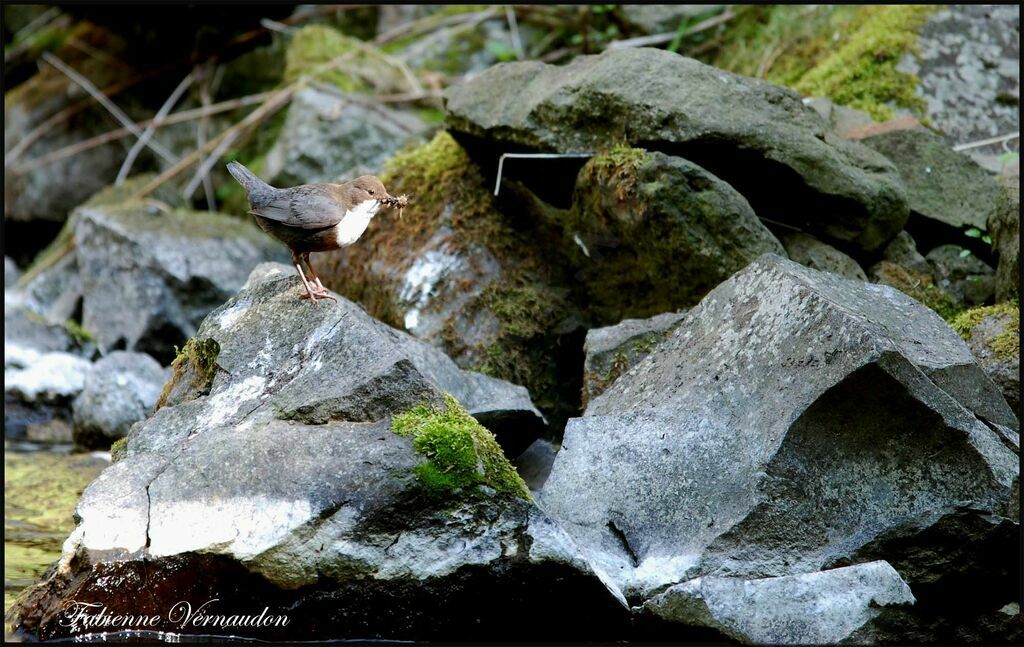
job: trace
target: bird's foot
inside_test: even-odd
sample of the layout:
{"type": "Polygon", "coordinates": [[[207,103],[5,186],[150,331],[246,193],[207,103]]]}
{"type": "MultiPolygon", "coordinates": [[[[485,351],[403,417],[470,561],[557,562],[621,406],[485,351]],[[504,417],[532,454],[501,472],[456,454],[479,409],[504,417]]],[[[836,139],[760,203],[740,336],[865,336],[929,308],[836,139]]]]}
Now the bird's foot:
{"type": "Polygon", "coordinates": [[[337,298],[331,294],[328,290],[324,289],[317,290],[315,289],[299,295],[299,299],[309,299],[316,304],[318,299],[330,299],[333,301],[337,302],[337,298]]]}

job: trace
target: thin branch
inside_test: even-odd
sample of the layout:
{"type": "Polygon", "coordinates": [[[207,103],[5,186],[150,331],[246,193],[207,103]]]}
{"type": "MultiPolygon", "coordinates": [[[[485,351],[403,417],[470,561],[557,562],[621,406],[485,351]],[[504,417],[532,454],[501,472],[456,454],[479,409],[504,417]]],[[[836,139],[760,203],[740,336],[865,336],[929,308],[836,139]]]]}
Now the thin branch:
{"type": "Polygon", "coordinates": [[[479,12],[453,15],[438,18],[436,14],[414,21],[400,25],[389,31],[374,38],[373,44],[378,46],[386,44],[400,38],[416,36],[447,26],[460,24],[466,22],[481,21],[498,16],[496,9],[489,9],[479,12]]]}
{"type": "MultiPolygon", "coordinates": [[[[87,79],[48,52],[43,52],[42,59],[63,73],[93,96],[105,109],[136,136],[141,138],[142,132],[135,123],[93,84],[87,79]]],[[[147,142],[147,146],[155,152],[166,161],[173,164],[176,160],[173,154],[157,142],[147,142]]]]}
{"type": "Polygon", "coordinates": [[[114,184],[119,186],[123,183],[142,148],[146,146],[156,130],[169,112],[178,101],[184,92],[190,87],[194,80],[194,74],[190,73],[181,81],[158,111],[155,116],[129,151],[119,171],[114,184]]]}
{"type": "Polygon", "coordinates": [[[499,158],[494,194],[498,197],[503,171],[504,163],[506,159],[540,159],[589,158],[593,156],[594,152],[583,152],[579,153],[566,153],[562,154],[554,153],[508,153],[502,154],[499,158]]]}
{"type": "Polygon", "coordinates": [[[953,148],[954,151],[962,151],[1008,141],[1019,138],[1020,134],[1019,131],[999,136],[982,140],[955,145],[953,148]]]}
{"type": "MultiPolygon", "coordinates": [[[[32,130],[4,155],[4,167],[10,166],[37,140],[48,133],[58,125],[90,107],[96,99],[91,95],[53,115],[32,130]]],[[[111,97],[142,82],[176,68],[175,64],[169,64],[158,68],[148,70],[131,78],[113,84],[103,89],[102,93],[107,97],[111,97]]]]}
{"type": "MultiPolygon", "coordinates": [[[[677,36],[678,31],[669,32],[614,41],[608,44],[607,49],[616,49],[634,47],[643,47],[662,44],[670,42],[677,36]]],[[[700,22],[684,32],[681,36],[687,36],[708,30],[733,18],[735,14],[729,11],[723,13],[700,22]]]]}
{"type": "MultiPolygon", "coordinates": [[[[48,164],[125,137],[132,133],[126,128],[119,128],[70,145],[26,162],[11,169],[15,174],[22,174],[48,164]]],[[[194,120],[262,102],[274,94],[270,91],[229,100],[212,105],[207,108],[194,108],[171,114],[155,127],[162,127],[194,120]]],[[[146,127],[155,123],[155,119],[138,122],[140,126],[146,127]]]]}
{"type": "MultiPolygon", "coordinates": [[[[208,107],[212,102],[211,94],[213,85],[219,82],[219,73],[223,68],[216,66],[213,75],[205,75],[200,88],[200,101],[203,107],[208,107]]],[[[206,173],[203,180],[203,187],[209,212],[216,212],[216,200],[210,176],[206,173]]],[[[209,116],[202,116],[197,125],[197,145],[200,149],[206,145],[209,116]]]]}
{"type": "Polygon", "coordinates": [[[523,45],[516,18],[515,13],[511,5],[504,5],[506,19],[508,23],[512,42],[512,46],[516,54],[518,60],[523,60],[525,56],[523,45]]]}

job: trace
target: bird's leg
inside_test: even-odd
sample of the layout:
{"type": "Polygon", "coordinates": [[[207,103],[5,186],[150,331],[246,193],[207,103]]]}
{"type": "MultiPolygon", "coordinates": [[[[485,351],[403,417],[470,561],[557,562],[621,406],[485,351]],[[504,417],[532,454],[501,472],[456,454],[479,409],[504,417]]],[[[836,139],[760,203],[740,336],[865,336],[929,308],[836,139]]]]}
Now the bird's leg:
{"type": "Polygon", "coordinates": [[[293,253],[292,256],[293,266],[295,267],[306,290],[306,294],[298,296],[301,299],[309,298],[314,304],[317,303],[316,294],[306,278],[301,266],[300,260],[297,255],[293,253]]]}
{"type": "Polygon", "coordinates": [[[308,252],[301,255],[318,289],[317,297],[328,298],[337,301],[335,297],[330,294],[322,284],[318,276],[310,262],[309,254],[308,252]]]}

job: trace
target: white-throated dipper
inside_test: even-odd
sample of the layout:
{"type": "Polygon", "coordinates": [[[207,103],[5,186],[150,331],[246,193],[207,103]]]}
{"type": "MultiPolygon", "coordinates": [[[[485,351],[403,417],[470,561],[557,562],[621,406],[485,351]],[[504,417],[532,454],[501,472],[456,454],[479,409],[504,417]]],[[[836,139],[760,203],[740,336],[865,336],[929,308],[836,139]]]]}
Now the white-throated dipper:
{"type": "Polygon", "coordinates": [[[403,208],[407,203],[407,196],[390,197],[381,181],[374,176],[364,175],[343,184],[310,184],[284,189],[275,188],[263,181],[238,162],[230,162],[226,168],[247,192],[250,210],[261,229],[283,242],[291,251],[293,263],[306,290],[300,298],[308,298],[315,304],[318,298],[336,299],[325,289],[310,262],[309,253],[335,250],[354,243],[364,232],[370,221],[382,205],[403,208]],[[305,277],[300,260],[308,267],[312,282],[305,277]]]}

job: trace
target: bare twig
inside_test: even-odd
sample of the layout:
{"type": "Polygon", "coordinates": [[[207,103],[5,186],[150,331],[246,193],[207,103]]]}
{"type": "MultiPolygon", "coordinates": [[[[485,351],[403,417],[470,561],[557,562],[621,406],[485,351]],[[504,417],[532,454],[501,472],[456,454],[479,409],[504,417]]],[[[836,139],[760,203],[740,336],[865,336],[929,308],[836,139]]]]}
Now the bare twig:
{"type": "Polygon", "coordinates": [[[190,73],[183,79],[160,108],[155,116],[129,151],[121,167],[115,180],[115,185],[122,185],[129,172],[138,155],[153,135],[156,129],[183,94],[191,85],[194,79],[194,74],[190,73]]]}
{"type": "Polygon", "coordinates": [[[62,16],[65,23],[70,24],[70,17],[62,15],[58,7],[52,7],[33,20],[15,33],[12,39],[16,44],[4,53],[4,62],[8,63],[29,49],[33,39],[28,36],[48,26],[62,16]]]}
{"type": "MultiPolygon", "coordinates": [[[[667,43],[676,38],[678,31],[663,33],[615,41],[609,43],[606,49],[615,49],[633,47],[643,47],[667,43]]],[[[692,35],[712,28],[730,20],[736,15],[730,10],[700,22],[685,31],[682,36],[692,35]]]]}
{"type": "MultiPolygon", "coordinates": [[[[132,133],[126,128],[119,128],[70,145],[26,162],[13,168],[13,173],[22,174],[42,166],[122,138],[132,133]]],[[[270,91],[229,100],[212,105],[207,108],[196,108],[170,114],[155,127],[161,127],[194,120],[262,102],[274,94],[270,91]]],[[[156,122],[155,118],[137,123],[139,126],[146,127],[156,122]]]]}
{"type": "MultiPolygon", "coordinates": [[[[213,84],[219,82],[219,73],[223,68],[217,66],[212,76],[206,74],[200,87],[200,101],[203,107],[207,107],[212,104],[211,94],[213,84]]],[[[206,173],[203,180],[203,186],[208,209],[211,213],[216,211],[216,200],[210,175],[206,173]]],[[[197,126],[197,147],[202,148],[206,145],[207,137],[207,129],[209,122],[209,117],[205,115],[199,119],[197,126]]]]}
{"type": "Polygon", "coordinates": [[[197,150],[172,168],[162,174],[141,191],[139,195],[145,195],[176,175],[202,157],[210,148],[214,150],[202,163],[182,194],[189,200],[201,180],[234,141],[245,131],[258,124],[289,102],[302,83],[296,82],[284,88],[247,116],[242,121],[227,129],[204,147],[197,150]]]}
{"type": "MultiPolygon", "coordinates": [[[[44,52],[41,58],[60,71],[84,89],[124,126],[130,130],[134,135],[141,138],[142,132],[137,125],[91,82],[57,58],[48,52],[44,52]]],[[[173,154],[157,142],[150,141],[145,144],[166,161],[173,164],[176,160],[173,154]]]]}
{"type": "MultiPolygon", "coordinates": [[[[91,106],[95,100],[96,99],[91,95],[51,116],[32,130],[5,154],[4,161],[5,167],[12,165],[33,143],[46,134],[52,131],[55,127],[91,106]]],[[[177,67],[173,63],[157,68],[148,70],[131,78],[115,83],[103,89],[102,94],[109,98],[140,83],[177,67]]]]}
{"type": "Polygon", "coordinates": [[[513,50],[515,51],[518,60],[523,60],[525,56],[523,45],[516,18],[515,13],[511,5],[504,5],[506,20],[508,23],[511,36],[513,50]]]}
{"type": "Polygon", "coordinates": [[[379,46],[391,42],[400,38],[416,36],[447,26],[458,25],[467,22],[480,22],[498,16],[496,9],[489,9],[479,12],[452,15],[439,18],[436,14],[414,21],[400,25],[389,31],[379,35],[374,39],[373,44],[379,46]]]}
{"type": "Polygon", "coordinates": [[[953,148],[954,151],[962,151],[998,143],[1007,142],[1019,138],[1020,134],[1019,131],[999,136],[982,140],[955,145],[953,148]]]}

